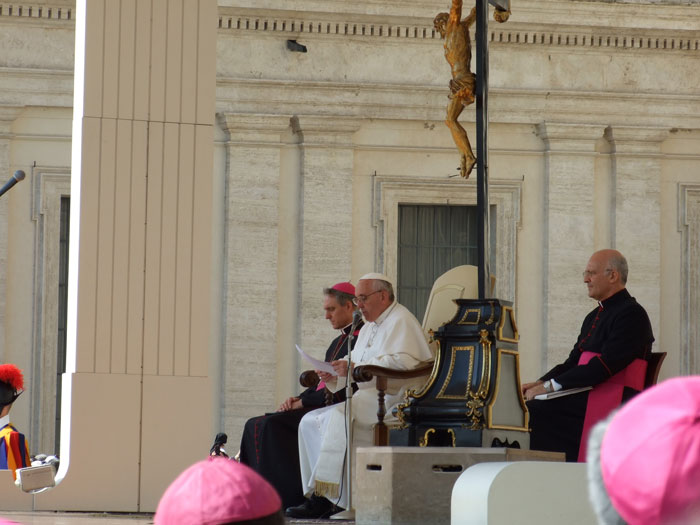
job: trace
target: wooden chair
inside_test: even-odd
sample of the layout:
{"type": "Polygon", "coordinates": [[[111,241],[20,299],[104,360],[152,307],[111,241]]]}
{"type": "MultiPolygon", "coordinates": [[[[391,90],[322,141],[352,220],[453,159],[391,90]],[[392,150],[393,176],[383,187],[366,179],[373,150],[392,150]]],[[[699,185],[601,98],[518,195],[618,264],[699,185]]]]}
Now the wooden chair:
{"type": "MultiPolygon", "coordinates": [[[[666,352],[651,352],[649,358],[645,375],[643,388],[646,389],[654,386],[657,382],[661,366],[666,356],[666,352]]],[[[587,431],[584,427],[584,431],[579,450],[579,461],[585,461],[587,444],[587,431]]],[[[618,407],[609,407],[609,411],[611,411],[618,407]]],[[[594,422],[598,421],[600,419],[595,419],[594,422]]],[[[601,416],[602,419],[605,416],[601,416]]]]}
{"type": "Polygon", "coordinates": [[[667,354],[666,352],[651,352],[650,357],[648,361],[644,384],[644,388],[646,389],[656,384],[658,380],[658,378],[662,364],[667,354]]]}
{"type": "Polygon", "coordinates": [[[386,414],[385,393],[389,379],[407,380],[429,375],[433,368],[433,361],[417,368],[405,371],[397,370],[371,365],[362,365],[358,366],[353,369],[353,379],[357,382],[366,382],[376,378],[376,388],[378,392],[378,401],[377,422],[374,427],[373,442],[374,446],[387,446],[389,442],[389,429],[384,422],[384,418],[386,414]]]}
{"type": "MultiPolygon", "coordinates": [[[[313,370],[307,370],[302,372],[299,379],[301,386],[308,388],[312,387],[316,387],[320,384],[320,379],[317,373],[313,370]]],[[[326,388],[324,391],[324,398],[326,407],[333,404],[334,393],[326,388]]]]}

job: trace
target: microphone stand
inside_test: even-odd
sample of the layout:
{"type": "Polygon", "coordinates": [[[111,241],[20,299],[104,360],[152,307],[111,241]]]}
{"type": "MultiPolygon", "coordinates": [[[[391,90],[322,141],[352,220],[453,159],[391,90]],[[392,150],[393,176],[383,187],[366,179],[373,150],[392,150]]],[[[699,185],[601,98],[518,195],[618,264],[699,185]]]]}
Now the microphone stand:
{"type": "MultiPolygon", "coordinates": [[[[351,399],[353,393],[351,381],[352,377],[351,364],[352,342],[354,339],[354,331],[362,316],[353,316],[353,321],[350,332],[348,335],[347,348],[348,369],[347,367],[345,393],[346,391],[345,410],[347,434],[346,447],[346,470],[345,474],[346,478],[347,502],[347,508],[343,511],[336,513],[329,518],[343,520],[354,519],[355,512],[352,506],[352,466],[351,462],[352,450],[352,438],[353,434],[352,421],[352,403],[351,399]]],[[[355,312],[359,315],[359,310],[355,312]]]]}

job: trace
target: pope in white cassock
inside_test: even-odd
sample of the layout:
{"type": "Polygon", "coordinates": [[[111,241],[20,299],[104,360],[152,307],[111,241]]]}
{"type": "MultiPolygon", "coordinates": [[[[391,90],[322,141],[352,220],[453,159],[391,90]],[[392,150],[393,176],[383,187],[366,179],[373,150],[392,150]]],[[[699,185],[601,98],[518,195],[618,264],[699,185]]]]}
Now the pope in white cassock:
{"type": "MultiPolygon", "coordinates": [[[[392,284],[384,274],[373,273],[362,276],[356,288],[356,303],[366,322],[360,331],[352,356],[353,365],[374,365],[401,370],[413,369],[434,359],[419,322],[406,308],[395,301],[392,284]]],[[[339,510],[335,505],[346,509],[348,499],[344,473],[344,464],[346,445],[345,404],[339,404],[312,411],[304,416],[299,426],[299,446],[302,486],[308,499],[300,506],[287,508],[286,516],[310,519],[323,518],[339,510]]],[[[353,447],[372,445],[372,425],[376,423],[377,403],[377,392],[373,381],[359,384],[359,390],[352,396],[353,447]]],[[[386,394],[387,416],[389,422],[392,408],[402,401],[404,390],[421,386],[425,378],[398,383],[390,381],[386,394]]],[[[347,360],[332,361],[337,377],[324,372],[318,372],[328,388],[334,391],[344,388],[348,364],[347,360]]]]}

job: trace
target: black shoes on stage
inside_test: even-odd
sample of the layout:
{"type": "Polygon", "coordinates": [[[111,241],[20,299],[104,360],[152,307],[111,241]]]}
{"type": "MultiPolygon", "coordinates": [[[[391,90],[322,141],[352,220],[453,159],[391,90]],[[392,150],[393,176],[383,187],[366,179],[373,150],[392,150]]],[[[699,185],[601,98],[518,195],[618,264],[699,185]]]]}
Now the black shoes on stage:
{"type": "Polygon", "coordinates": [[[294,507],[290,507],[286,509],[285,514],[288,517],[304,519],[320,519],[327,518],[332,515],[343,510],[339,507],[335,506],[331,501],[323,497],[312,495],[310,498],[306,499],[304,503],[294,507]]]}

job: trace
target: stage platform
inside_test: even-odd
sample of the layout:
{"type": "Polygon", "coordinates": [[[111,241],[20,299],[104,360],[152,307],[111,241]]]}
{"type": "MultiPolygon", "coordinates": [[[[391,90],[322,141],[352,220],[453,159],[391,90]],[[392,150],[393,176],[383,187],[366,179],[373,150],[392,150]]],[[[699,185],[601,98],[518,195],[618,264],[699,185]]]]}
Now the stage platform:
{"type": "MultiPolygon", "coordinates": [[[[153,514],[121,513],[62,512],[39,511],[35,512],[18,512],[0,511],[0,524],[3,519],[23,525],[88,525],[92,523],[98,523],[102,525],[140,525],[153,524],[153,514]]],[[[296,525],[311,524],[322,525],[337,524],[354,525],[355,521],[321,520],[306,520],[286,518],[286,523],[296,525]]]]}

